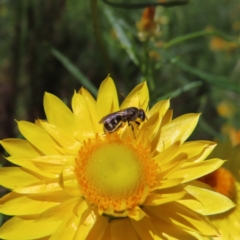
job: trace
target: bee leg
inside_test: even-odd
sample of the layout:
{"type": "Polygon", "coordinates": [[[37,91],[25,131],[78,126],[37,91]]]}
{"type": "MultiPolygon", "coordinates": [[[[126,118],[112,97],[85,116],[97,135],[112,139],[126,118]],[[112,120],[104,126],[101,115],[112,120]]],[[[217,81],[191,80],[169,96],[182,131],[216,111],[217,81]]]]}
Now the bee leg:
{"type": "Polygon", "coordinates": [[[130,126],[133,132],[134,138],[136,139],[135,133],[134,130],[134,125],[133,127],[132,123],[128,122],[128,126],[130,126]]]}
{"type": "Polygon", "coordinates": [[[122,127],[123,125],[123,123],[120,123],[116,128],[114,131],[115,131],[122,127]]]}
{"type": "Polygon", "coordinates": [[[108,130],[105,128],[104,130],[105,134],[108,133],[113,133],[117,131],[117,130],[123,126],[123,123],[120,123],[119,125],[114,128],[110,130],[108,130]]]}
{"type": "Polygon", "coordinates": [[[137,127],[139,127],[141,123],[137,121],[134,122],[139,126],[137,127]]]}

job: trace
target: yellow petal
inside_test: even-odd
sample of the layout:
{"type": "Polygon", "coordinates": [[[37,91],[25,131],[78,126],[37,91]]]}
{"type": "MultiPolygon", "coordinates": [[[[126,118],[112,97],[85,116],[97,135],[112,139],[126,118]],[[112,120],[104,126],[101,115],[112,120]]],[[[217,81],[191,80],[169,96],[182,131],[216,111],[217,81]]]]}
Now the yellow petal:
{"type": "MultiPolygon", "coordinates": [[[[23,187],[15,186],[14,191],[14,192],[22,194],[27,194],[44,193],[48,193],[61,190],[61,186],[60,188],[59,183],[55,182],[56,183],[33,183],[32,186],[26,186],[28,187],[21,186],[23,187]]],[[[28,185],[30,185],[29,183],[28,185]]]]}
{"type": "Polygon", "coordinates": [[[165,126],[167,124],[171,121],[172,121],[173,114],[173,110],[167,110],[167,111],[163,117],[161,124],[161,127],[165,126]]]}
{"type": "Polygon", "coordinates": [[[101,216],[99,216],[99,215],[95,217],[97,218],[94,224],[87,237],[86,236],[86,240],[101,240],[108,225],[109,225],[109,224],[108,220],[109,221],[107,217],[101,216]]]}
{"type": "Polygon", "coordinates": [[[147,115],[148,115],[148,118],[147,122],[145,122],[143,127],[140,130],[137,135],[138,137],[138,141],[143,141],[146,139],[148,139],[151,143],[151,147],[153,152],[155,151],[160,137],[161,131],[161,126],[163,118],[163,117],[165,114],[170,105],[168,100],[166,101],[162,101],[156,104],[152,107],[147,115]]]}
{"type": "MultiPolygon", "coordinates": [[[[67,240],[76,239],[85,239],[88,233],[92,226],[92,224],[86,224],[84,223],[82,224],[84,212],[86,211],[87,206],[83,201],[80,206],[85,205],[85,206],[81,208],[81,212],[80,210],[76,215],[76,212],[70,208],[68,206],[68,213],[62,216],[63,221],[56,231],[51,237],[51,240],[62,240],[69,239],[67,240]]],[[[57,211],[64,211],[58,207],[55,209],[60,209],[57,211]]]]}
{"type": "Polygon", "coordinates": [[[137,233],[133,227],[129,219],[119,219],[114,221],[113,220],[110,224],[111,232],[112,239],[117,240],[139,240],[138,234],[137,233]]]}
{"type": "Polygon", "coordinates": [[[76,139],[72,136],[74,135],[69,134],[69,131],[62,131],[64,130],[57,127],[56,126],[43,121],[40,121],[40,123],[42,127],[55,141],[59,143],[59,145],[60,145],[65,148],[71,148],[75,147],[77,151],[79,149],[80,143],[76,141],[76,139]]]}
{"type": "Polygon", "coordinates": [[[207,158],[207,157],[212,151],[216,146],[216,143],[209,141],[191,141],[187,142],[184,142],[186,143],[182,144],[178,151],[179,152],[186,152],[188,155],[188,162],[191,161],[198,162],[202,161],[207,158]]]}
{"type": "MultiPolygon", "coordinates": [[[[28,197],[32,199],[36,199],[40,201],[46,201],[47,198],[49,200],[47,201],[53,202],[60,203],[70,199],[72,199],[72,197],[65,193],[61,190],[58,191],[50,192],[40,194],[36,194],[26,195],[28,197]]],[[[12,193],[17,194],[17,193],[12,192],[12,193]]]]}
{"type": "Polygon", "coordinates": [[[51,235],[50,240],[72,240],[75,238],[76,232],[77,231],[80,220],[81,219],[77,216],[73,214],[69,213],[67,216],[63,216],[62,218],[62,222],[61,223],[54,233],[51,235]],[[69,216],[70,214],[70,218],[69,216]]]}
{"type": "Polygon", "coordinates": [[[75,156],[69,156],[57,155],[55,155],[50,156],[42,156],[31,159],[31,161],[35,163],[48,164],[64,166],[73,166],[75,162],[75,156]]]}
{"type": "MultiPolygon", "coordinates": [[[[161,162],[157,162],[161,171],[158,175],[157,178],[159,180],[167,178],[169,178],[170,175],[176,173],[174,172],[181,168],[181,166],[185,163],[187,158],[187,154],[183,153],[180,154],[174,157],[175,158],[171,160],[170,164],[161,165],[161,162]]],[[[176,179],[183,178],[182,176],[177,176],[176,179]]]]}
{"type": "Polygon", "coordinates": [[[209,236],[217,235],[217,233],[215,229],[208,219],[201,215],[182,205],[176,202],[172,202],[161,205],[152,207],[148,205],[148,209],[157,217],[163,220],[186,230],[190,231],[209,236]]]}
{"type": "Polygon", "coordinates": [[[0,143],[10,155],[16,155],[20,157],[35,157],[40,155],[40,154],[34,146],[27,141],[22,139],[3,139],[5,140],[1,140],[0,143]]]}
{"type": "Polygon", "coordinates": [[[88,90],[82,87],[81,88],[79,91],[79,95],[80,93],[84,98],[87,103],[88,101],[90,106],[91,105],[95,111],[96,109],[97,111],[97,103],[93,96],[91,94],[88,90]]]}
{"type": "Polygon", "coordinates": [[[162,117],[164,116],[170,106],[170,101],[168,100],[164,100],[162,101],[161,101],[157,103],[149,110],[148,114],[148,118],[149,118],[153,115],[157,113],[158,114],[162,117]]]}
{"type": "MultiPolygon", "coordinates": [[[[76,234],[75,239],[86,239],[86,238],[88,235],[93,226],[94,222],[92,223],[85,223],[84,221],[84,223],[80,225],[77,229],[77,230],[76,234]]],[[[94,238],[93,238],[94,240],[96,239],[94,238]]]]}
{"type": "Polygon", "coordinates": [[[28,170],[32,171],[33,175],[35,174],[35,173],[45,177],[51,178],[55,178],[56,176],[56,174],[54,174],[48,171],[44,171],[35,165],[33,164],[32,159],[30,159],[23,157],[9,156],[11,157],[5,158],[9,161],[13,163],[22,167],[23,167],[24,170],[28,170]]]}
{"type": "Polygon", "coordinates": [[[228,220],[230,221],[231,225],[235,227],[240,230],[239,226],[240,222],[240,215],[239,211],[240,209],[239,202],[237,206],[236,205],[232,212],[234,213],[230,214],[227,214],[228,213],[230,212],[226,212],[226,214],[227,215],[228,215],[228,220]]]}
{"type": "Polygon", "coordinates": [[[74,95],[72,99],[72,108],[73,110],[76,127],[75,137],[81,142],[83,142],[86,138],[91,137],[93,137],[96,132],[96,129],[94,129],[94,125],[92,124],[92,120],[93,120],[90,115],[89,110],[85,102],[85,100],[81,94],[74,93],[74,95]]]}
{"type": "Polygon", "coordinates": [[[146,110],[148,106],[149,102],[149,95],[148,88],[146,82],[143,82],[136,86],[128,95],[124,100],[120,108],[123,109],[130,107],[134,107],[141,108],[144,110],[146,110]]]}
{"type": "Polygon", "coordinates": [[[212,191],[208,189],[205,189],[201,182],[196,181],[192,183],[195,185],[186,185],[185,189],[191,196],[178,200],[180,203],[188,207],[201,214],[206,215],[210,215],[219,213],[224,212],[234,207],[235,205],[231,200],[223,195],[212,190],[212,191]]]}
{"type": "Polygon", "coordinates": [[[131,222],[135,230],[141,238],[141,239],[148,240],[161,240],[161,238],[157,236],[159,236],[159,235],[150,219],[151,218],[145,217],[138,221],[136,221],[131,219],[131,222]]]}
{"type": "Polygon", "coordinates": [[[66,215],[67,219],[69,215],[69,218],[73,212],[77,212],[73,209],[75,208],[75,210],[79,203],[80,205],[82,201],[83,200],[76,198],[71,198],[61,202],[59,204],[45,211],[41,214],[39,216],[37,220],[38,222],[53,221],[57,221],[57,219],[64,219],[66,215]]]}
{"type": "Polygon", "coordinates": [[[192,236],[193,232],[189,232],[185,229],[172,224],[171,222],[167,222],[161,219],[156,216],[146,208],[147,215],[151,218],[153,224],[156,229],[163,238],[163,239],[176,240],[194,240],[198,239],[201,240],[206,239],[201,236],[198,234],[195,235],[197,236],[192,236]]]}
{"type": "Polygon", "coordinates": [[[140,207],[136,206],[136,207],[129,210],[129,215],[128,213],[129,218],[133,219],[137,221],[138,221],[144,218],[145,216],[146,218],[146,214],[145,213],[140,207]]]}
{"type": "MultiPolygon", "coordinates": [[[[220,233],[221,236],[218,238],[216,238],[216,240],[223,240],[227,239],[230,240],[228,239],[232,240],[231,235],[230,231],[229,233],[230,228],[229,224],[226,220],[222,219],[219,219],[219,222],[218,220],[213,222],[215,223],[215,224],[220,233]],[[217,225],[216,223],[217,221],[217,225]]],[[[239,236],[238,234],[237,236],[239,236]]],[[[235,239],[237,240],[237,238],[235,239]]],[[[214,239],[215,240],[215,237],[214,239]]]]}
{"type": "Polygon", "coordinates": [[[46,155],[56,155],[59,153],[58,152],[55,147],[57,145],[56,144],[52,138],[40,127],[35,124],[29,122],[23,121],[19,121],[18,124],[19,129],[23,136],[40,151],[46,155]]]}
{"type": "Polygon", "coordinates": [[[220,167],[220,166],[225,162],[221,160],[216,158],[217,159],[206,160],[206,161],[194,163],[185,167],[184,164],[182,168],[177,169],[173,172],[171,172],[168,176],[168,178],[172,179],[173,178],[183,178],[183,183],[186,182],[199,178],[212,172],[220,167]]]}
{"type": "Polygon", "coordinates": [[[177,141],[179,141],[182,143],[188,138],[196,126],[197,123],[199,118],[199,114],[185,114],[173,120],[169,123],[162,127],[161,135],[161,139],[160,137],[157,147],[157,149],[160,153],[163,149],[167,148],[177,141]]]}
{"type": "MultiPolygon", "coordinates": [[[[229,230],[230,234],[233,240],[234,239],[238,239],[240,235],[240,231],[239,228],[237,228],[233,227],[230,223],[229,230]]],[[[226,229],[226,226],[225,227],[226,229]]]]}
{"type": "Polygon", "coordinates": [[[157,162],[159,162],[159,164],[163,165],[170,162],[175,155],[180,155],[175,153],[178,153],[178,150],[180,146],[180,142],[176,142],[170,146],[166,149],[163,149],[163,151],[155,156],[154,159],[157,162]]]}
{"type": "Polygon", "coordinates": [[[73,180],[65,181],[62,183],[58,183],[60,184],[63,191],[68,195],[74,197],[82,197],[83,194],[82,194],[78,185],[78,184],[75,179],[73,180]]]}
{"type": "Polygon", "coordinates": [[[44,98],[44,109],[49,123],[54,125],[63,130],[64,132],[68,132],[73,128],[74,124],[73,118],[73,114],[67,106],[58,98],[56,96],[49,93],[45,93],[44,98]]]}
{"type": "Polygon", "coordinates": [[[154,186],[155,187],[150,188],[153,190],[151,191],[155,190],[160,189],[158,190],[165,189],[177,186],[177,185],[181,185],[181,183],[183,179],[182,178],[176,179],[177,178],[173,179],[162,179],[157,182],[154,186]]]}
{"type": "Polygon", "coordinates": [[[7,195],[6,195],[1,199],[0,204],[1,202],[0,208],[0,212],[7,215],[30,215],[42,213],[44,211],[58,204],[59,203],[47,201],[41,201],[37,199],[32,198],[28,196],[22,196],[13,192],[7,195]]]}
{"type": "MultiPolygon", "coordinates": [[[[73,177],[74,172],[73,174],[74,167],[72,166],[67,166],[55,165],[40,163],[36,163],[36,166],[44,172],[46,172],[41,175],[49,176],[49,178],[52,178],[52,181],[57,181],[58,178],[61,173],[64,172],[69,178],[73,177]]],[[[46,180],[45,182],[47,182],[46,180]]]]}
{"type": "Polygon", "coordinates": [[[80,94],[82,95],[85,100],[87,106],[89,110],[90,115],[92,120],[93,125],[94,123],[94,128],[95,128],[97,132],[102,132],[103,129],[101,124],[99,124],[99,121],[100,117],[97,110],[97,103],[90,93],[85,89],[83,88],[80,89],[80,94]]]}
{"type": "MultiPolygon", "coordinates": [[[[229,224],[230,229],[229,230],[230,234],[236,238],[236,237],[240,236],[240,219],[238,215],[234,212],[235,213],[228,214],[227,220],[229,224]]],[[[239,209],[234,209],[235,211],[239,211],[239,209]]],[[[234,237],[233,238],[234,240],[234,237]]]]}
{"type": "MultiPolygon", "coordinates": [[[[158,113],[153,115],[144,123],[144,124],[137,133],[137,138],[138,142],[142,142],[146,139],[147,139],[151,142],[152,140],[156,135],[160,129],[161,119],[160,115],[158,113]]],[[[154,147],[151,148],[155,149],[154,147]]]]}
{"type": "Polygon", "coordinates": [[[175,211],[177,211],[178,215],[173,221],[173,223],[175,223],[180,226],[184,227],[185,223],[184,225],[183,222],[188,222],[186,225],[189,230],[192,231],[196,231],[207,236],[217,236],[218,234],[218,232],[207,218],[205,218],[201,215],[199,215],[195,214],[192,210],[186,210],[182,213],[179,213],[179,211],[176,207],[175,211]]]}
{"type": "Polygon", "coordinates": [[[154,206],[167,203],[170,202],[178,200],[184,197],[186,193],[187,192],[183,190],[181,191],[176,191],[175,193],[173,189],[170,193],[161,193],[157,191],[157,192],[151,195],[149,195],[143,204],[143,205],[154,206]]]}
{"type": "Polygon", "coordinates": [[[103,236],[102,236],[101,240],[108,240],[112,238],[111,235],[110,229],[110,225],[109,223],[105,231],[103,236]]]}
{"type": "Polygon", "coordinates": [[[0,229],[0,238],[3,239],[12,239],[16,240],[31,239],[36,239],[51,235],[53,233],[60,223],[61,219],[56,220],[58,221],[53,221],[49,222],[47,221],[39,222],[35,220],[37,219],[32,219],[28,217],[14,217],[9,220],[3,224],[3,225],[0,229]]]}
{"type": "Polygon", "coordinates": [[[28,185],[33,184],[40,181],[37,177],[31,174],[30,174],[21,168],[17,167],[3,167],[5,168],[0,168],[0,185],[10,189],[20,188],[28,185]]]}
{"type": "Polygon", "coordinates": [[[98,92],[97,101],[97,108],[98,114],[100,118],[98,121],[105,116],[111,113],[119,110],[118,96],[117,93],[115,85],[111,77],[109,75],[101,84],[98,92]]]}

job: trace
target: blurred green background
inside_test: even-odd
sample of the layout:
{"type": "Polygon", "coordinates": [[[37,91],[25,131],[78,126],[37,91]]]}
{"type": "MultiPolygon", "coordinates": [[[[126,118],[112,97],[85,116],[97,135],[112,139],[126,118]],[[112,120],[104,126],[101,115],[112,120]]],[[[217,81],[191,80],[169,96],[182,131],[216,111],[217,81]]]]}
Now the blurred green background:
{"type": "Polygon", "coordinates": [[[121,1],[126,8],[119,8],[107,5],[103,1],[55,0],[0,0],[0,139],[19,136],[14,119],[33,121],[38,118],[45,118],[42,101],[44,92],[50,92],[63,99],[69,106],[74,89],[78,90],[81,86],[88,88],[95,96],[100,83],[110,73],[118,87],[120,102],[135,85],[146,80],[149,86],[151,99],[150,106],[161,99],[170,98],[175,117],[188,112],[202,112],[201,120],[192,138],[203,139],[212,139],[219,136],[222,124],[229,122],[236,128],[240,127],[239,119],[240,93],[240,0],[218,0],[198,1],[190,0],[187,5],[167,7],[157,6],[155,14],[155,20],[158,30],[155,35],[144,41],[139,40],[139,30],[136,25],[141,19],[144,8],[129,8],[128,3],[146,3],[142,1],[121,1]],[[227,106],[224,113],[219,115],[217,110],[220,103],[227,106]],[[234,109],[229,116],[229,109],[234,109]]]}
{"type": "MultiPolygon", "coordinates": [[[[191,139],[223,139],[225,135],[220,132],[224,124],[240,130],[240,0],[210,0],[206,1],[190,0],[188,4],[168,7],[158,6],[155,10],[154,21],[155,27],[152,32],[141,32],[142,15],[147,4],[142,0],[118,0],[123,4],[123,8],[110,6],[100,0],[79,1],[78,0],[0,0],[0,139],[16,137],[20,137],[14,119],[32,121],[45,118],[43,107],[43,96],[45,91],[53,93],[63,100],[70,106],[72,94],[82,86],[90,90],[95,97],[101,81],[110,73],[118,88],[120,103],[135,85],[147,80],[150,92],[150,107],[156,102],[162,99],[171,98],[171,106],[174,111],[174,117],[191,112],[203,112],[200,121],[191,139]],[[144,8],[129,8],[131,3],[137,4],[141,3],[144,8]]],[[[1,156],[0,161],[1,165],[9,165],[3,157],[4,151],[0,145],[1,156]]],[[[153,0],[154,3],[172,3],[168,0],[153,0]]],[[[0,188],[0,195],[4,194],[7,190],[0,188]]]]}

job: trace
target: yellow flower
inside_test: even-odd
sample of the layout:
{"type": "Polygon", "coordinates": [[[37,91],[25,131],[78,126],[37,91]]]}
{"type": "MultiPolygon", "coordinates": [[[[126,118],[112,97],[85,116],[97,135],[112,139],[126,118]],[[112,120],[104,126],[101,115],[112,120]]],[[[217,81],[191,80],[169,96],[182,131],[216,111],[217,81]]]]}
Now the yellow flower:
{"type": "Polygon", "coordinates": [[[147,84],[143,83],[136,86],[119,107],[115,86],[111,78],[107,77],[101,84],[96,102],[87,90],[82,88],[78,93],[74,93],[72,100],[72,112],[58,98],[48,93],[44,97],[44,104],[47,120],[37,120],[35,124],[23,121],[17,122],[20,131],[27,140],[17,139],[8,139],[0,141],[2,145],[10,155],[7,159],[19,166],[0,168],[0,184],[12,191],[0,200],[0,212],[7,215],[14,216],[0,228],[0,238],[17,240],[28,239],[64,239],[93,240],[124,239],[128,240],[191,239],[200,239],[204,236],[218,236],[218,232],[205,215],[220,213],[231,209],[234,205],[227,197],[205,188],[203,183],[195,180],[217,169],[222,165],[223,161],[219,159],[204,160],[216,145],[209,141],[195,141],[185,142],[197,124],[199,114],[187,114],[173,119],[168,100],[159,102],[148,111],[149,98],[147,84]],[[129,107],[134,107],[146,110],[147,120],[138,125],[131,121],[132,127],[126,124],[112,133],[103,133],[103,125],[98,123],[104,116],[129,107]]]}
{"type": "Polygon", "coordinates": [[[213,223],[219,231],[221,233],[221,237],[213,238],[219,240],[240,240],[240,165],[239,161],[240,153],[240,146],[232,147],[230,141],[223,143],[219,143],[210,156],[226,158],[228,160],[224,166],[206,176],[202,177],[200,180],[205,183],[211,186],[215,191],[224,195],[233,201],[237,205],[230,210],[223,213],[208,217],[213,223]]]}

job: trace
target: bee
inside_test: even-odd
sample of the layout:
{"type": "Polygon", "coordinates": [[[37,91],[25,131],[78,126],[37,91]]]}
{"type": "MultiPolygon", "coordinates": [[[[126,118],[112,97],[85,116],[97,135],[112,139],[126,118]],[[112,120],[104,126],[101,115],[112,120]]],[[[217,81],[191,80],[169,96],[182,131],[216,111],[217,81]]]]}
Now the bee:
{"type": "Polygon", "coordinates": [[[146,115],[144,110],[139,108],[134,107],[130,107],[125,109],[124,109],[107,115],[100,120],[99,123],[103,124],[104,130],[104,132],[112,133],[116,131],[120,128],[124,126],[127,121],[128,125],[129,126],[130,126],[133,132],[135,138],[134,129],[132,122],[135,122],[138,126],[143,122],[147,119],[146,115]]]}

